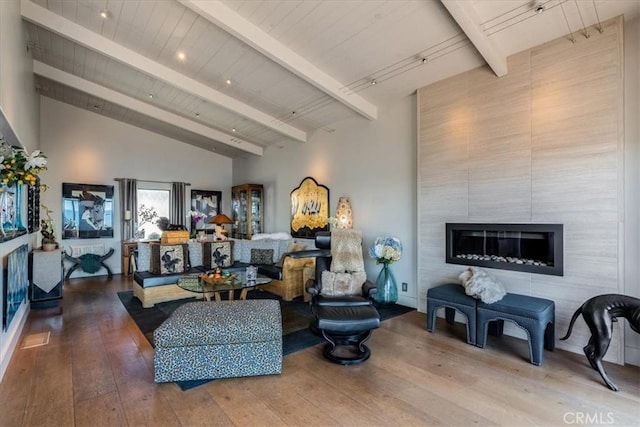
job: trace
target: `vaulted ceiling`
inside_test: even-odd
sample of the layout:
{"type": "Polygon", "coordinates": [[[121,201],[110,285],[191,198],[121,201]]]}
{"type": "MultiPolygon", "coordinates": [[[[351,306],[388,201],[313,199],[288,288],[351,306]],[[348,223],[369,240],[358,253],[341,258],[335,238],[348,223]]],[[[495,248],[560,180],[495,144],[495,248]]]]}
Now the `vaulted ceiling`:
{"type": "Polygon", "coordinates": [[[626,19],[640,14],[640,0],[353,0],[349,1],[327,0],[20,0],[28,38],[28,48],[33,56],[37,90],[45,96],[230,157],[261,155],[265,149],[305,143],[314,132],[333,132],[335,123],[347,119],[375,120],[385,106],[409,95],[418,88],[487,63],[498,77],[507,73],[506,56],[565,35],[568,44],[572,38],[587,37],[603,21],[624,13],[626,19]]]}

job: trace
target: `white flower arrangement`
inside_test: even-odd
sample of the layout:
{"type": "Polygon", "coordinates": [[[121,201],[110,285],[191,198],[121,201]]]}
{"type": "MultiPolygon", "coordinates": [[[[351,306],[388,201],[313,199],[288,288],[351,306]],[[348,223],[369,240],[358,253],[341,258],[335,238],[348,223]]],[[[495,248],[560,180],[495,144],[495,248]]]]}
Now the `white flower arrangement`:
{"type": "Polygon", "coordinates": [[[399,260],[402,254],[402,245],[399,239],[395,237],[377,237],[369,252],[370,256],[375,259],[377,264],[390,264],[399,260]]]}
{"type": "Polygon", "coordinates": [[[20,185],[25,184],[35,186],[38,175],[42,170],[46,170],[47,158],[39,149],[30,154],[23,148],[10,146],[9,143],[0,136],[0,183],[8,185],[16,184],[20,185]]]}

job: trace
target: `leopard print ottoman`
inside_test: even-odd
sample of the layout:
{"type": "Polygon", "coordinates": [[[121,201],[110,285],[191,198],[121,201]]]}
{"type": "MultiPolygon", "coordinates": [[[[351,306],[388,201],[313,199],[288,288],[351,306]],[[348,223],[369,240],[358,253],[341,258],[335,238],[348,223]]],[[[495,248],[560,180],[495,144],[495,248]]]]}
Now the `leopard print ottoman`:
{"type": "Polygon", "coordinates": [[[282,322],[279,302],[275,300],[247,300],[241,301],[199,302],[187,303],[177,308],[172,314],[154,333],[155,350],[154,355],[155,383],[165,382],[280,374],[282,366],[282,322]]]}

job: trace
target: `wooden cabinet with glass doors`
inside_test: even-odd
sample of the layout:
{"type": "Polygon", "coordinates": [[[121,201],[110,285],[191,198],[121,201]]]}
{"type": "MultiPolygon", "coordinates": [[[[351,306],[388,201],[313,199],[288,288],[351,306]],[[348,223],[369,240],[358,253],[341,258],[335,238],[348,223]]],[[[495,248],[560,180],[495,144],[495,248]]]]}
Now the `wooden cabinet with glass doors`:
{"type": "Polygon", "coordinates": [[[232,187],[232,220],[233,220],[231,237],[241,239],[251,239],[253,235],[263,232],[263,185],[257,184],[245,184],[232,187]]]}

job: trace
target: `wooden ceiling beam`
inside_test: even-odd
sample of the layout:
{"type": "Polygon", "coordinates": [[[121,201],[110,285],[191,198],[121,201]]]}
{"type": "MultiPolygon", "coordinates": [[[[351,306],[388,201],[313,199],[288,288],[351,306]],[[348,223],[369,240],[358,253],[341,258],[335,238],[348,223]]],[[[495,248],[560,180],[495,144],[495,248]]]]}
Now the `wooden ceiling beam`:
{"type": "Polygon", "coordinates": [[[24,19],[98,53],[117,61],[128,65],[142,72],[181,90],[215,104],[286,136],[301,142],[307,142],[307,136],[306,132],[290,125],[251,106],[241,102],[206,85],[186,76],[95,33],[40,6],[29,0],[22,0],[21,5],[21,14],[24,19]]]}
{"type": "Polygon", "coordinates": [[[219,1],[203,0],[179,0],[182,4],[251,47],[294,74],[362,116],[370,120],[377,120],[377,107],[349,89],[347,85],[337,80],[291,49],[258,27],[247,20],[219,1]]]}
{"type": "Polygon", "coordinates": [[[34,74],[76,89],[88,94],[155,119],[219,142],[239,150],[259,156],[263,156],[263,148],[252,143],[201,124],[186,118],[151,105],[66,72],[38,61],[34,59],[34,74]]]}
{"type": "Polygon", "coordinates": [[[446,7],[450,14],[460,27],[493,71],[499,77],[506,75],[508,71],[506,54],[502,53],[500,48],[488,38],[482,30],[481,25],[481,21],[474,7],[473,2],[466,0],[462,1],[458,0],[441,0],[442,4],[446,7]]]}

